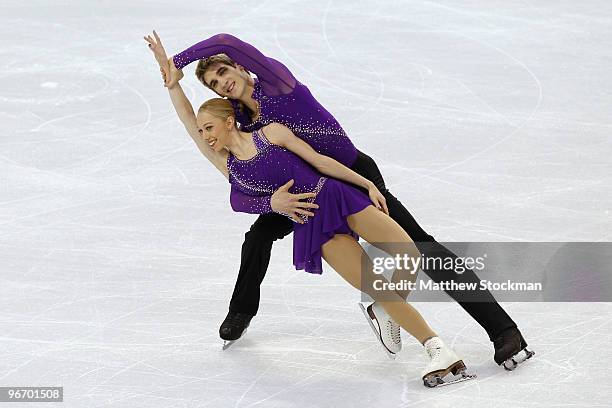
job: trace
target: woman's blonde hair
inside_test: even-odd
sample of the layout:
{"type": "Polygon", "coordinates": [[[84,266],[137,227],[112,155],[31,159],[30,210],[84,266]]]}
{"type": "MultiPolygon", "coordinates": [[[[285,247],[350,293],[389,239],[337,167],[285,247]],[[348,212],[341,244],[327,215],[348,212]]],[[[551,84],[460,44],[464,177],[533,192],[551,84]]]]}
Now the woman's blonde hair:
{"type": "Polygon", "coordinates": [[[198,115],[201,113],[206,112],[210,114],[215,117],[219,118],[225,121],[229,117],[235,118],[234,111],[231,103],[227,99],[221,98],[213,98],[208,100],[201,105],[198,111],[198,115]]]}

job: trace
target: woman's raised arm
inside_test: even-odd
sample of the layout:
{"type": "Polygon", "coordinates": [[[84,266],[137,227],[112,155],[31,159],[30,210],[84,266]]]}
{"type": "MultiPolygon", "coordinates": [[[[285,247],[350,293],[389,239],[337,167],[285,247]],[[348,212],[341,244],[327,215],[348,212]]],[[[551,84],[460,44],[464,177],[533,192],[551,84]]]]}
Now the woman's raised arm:
{"type": "MultiPolygon", "coordinates": [[[[202,154],[228,179],[227,158],[227,152],[223,151],[218,153],[211,149],[201,135],[197,125],[196,118],[192,105],[184,93],[180,85],[176,84],[172,88],[168,88],[169,95],[176,112],[188,133],[202,154]]],[[[168,70],[168,59],[160,39],[155,30],[153,33],[155,38],[149,36],[143,37],[149,44],[149,48],[153,53],[160,67],[161,72],[165,82],[166,77],[168,70]]]]}

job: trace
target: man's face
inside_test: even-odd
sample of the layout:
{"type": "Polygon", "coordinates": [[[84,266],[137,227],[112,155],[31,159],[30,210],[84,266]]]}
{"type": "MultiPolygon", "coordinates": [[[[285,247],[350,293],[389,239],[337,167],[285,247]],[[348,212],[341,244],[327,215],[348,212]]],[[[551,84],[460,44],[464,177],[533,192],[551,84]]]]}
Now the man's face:
{"type": "Polygon", "coordinates": [[[247,73],[243,70],[237,67],[220,63],[210,65],[212,66],[204,73],[204,80],[219,96],[234,99],[241,99],[246,91],[247,85],[247,73]]]}

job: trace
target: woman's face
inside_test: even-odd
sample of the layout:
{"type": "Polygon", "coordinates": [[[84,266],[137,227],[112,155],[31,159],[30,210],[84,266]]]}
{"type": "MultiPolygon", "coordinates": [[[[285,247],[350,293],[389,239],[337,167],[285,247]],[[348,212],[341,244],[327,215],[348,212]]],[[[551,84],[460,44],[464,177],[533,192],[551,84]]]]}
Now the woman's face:
{"type": "Polygon", "coordinates": [[[248,74],[243,70],[238,67],[234,67],[220,63],[212,65],[204,74],[204,81],[220,96],[235,99],[241,99],[247,88],[247,84],[248,74]]]}
{"type": "Polygon", "coordinates": [[[215,152],[218,152],[225,148],[229,140],[229,132],[234,122],[231,117],[224,121],[224,120],[212,115],[204,110],[204,112],[199,113],[196,120],[199,132],[203,138],[215,152]]]}

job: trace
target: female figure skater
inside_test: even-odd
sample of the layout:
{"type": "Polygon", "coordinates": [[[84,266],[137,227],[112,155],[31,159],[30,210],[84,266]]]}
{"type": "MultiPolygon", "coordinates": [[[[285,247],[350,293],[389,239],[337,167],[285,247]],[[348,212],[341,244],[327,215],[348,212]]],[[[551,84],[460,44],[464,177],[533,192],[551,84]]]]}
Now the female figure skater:
{"type": "MultiPolygon", "coordinates": [[[[203,41],[170,59],[168,68],[163,60],[166,56],[156,34],[156,40],[148,39],[159,63],[171,76],[166,83],[169,87],[183,77],[180,68],[197,59],[205,58],[198,63],[196,74],[202,83],[221,96],[230,98],[242,131],[251,132],[266,124],[280,122],[289,128],[318,152],[333,158],[375,183],[384,196],[389,207],[389,213],[416,242],[420,248],[427,248],[428,254],[446,258],[455,256],[421,228],[408,211],[386,188],[376,163],[368,156],[357,150],[335,118],[315,99],[306,86],[300,83],[283,64],[264,55],[253,47],[228,34],[220,34],[203,41]],[[257,79],[251,78],[250,70],[257,75],[257,79]]],[[[238,211],[261,214],[246,236],[242,249],[241,266],[230,306],[230,310],[220,329],[221,338],[230,340],[240,337],[259,305],[259,289],[268,265],[273,241],[287,235],[293,229],[290,220],[278,214],[285,214],[298,223],[304,222],[304,218],[313,215],[314,204],[305,199],[312,198],[312,193],[293,194],[288,191],[292,181],[267,194],[253,197],[232,186],[232,207],[238,211]]],[[[527,346],[516,325],[488,291],[480,291],[477,302],[465,301],[475,294],[464,291],[447,291],[486,331],[495,346],[495,361],[499,364],[509,360],[527,346]]],[[[377,309],[370,307],[368,311],[378,329],[378,336],[388,352],[396,353],[402,348],[398,325],[384,314],[377,315],[377,309]]],[[[424,269],[435,282],[454,280],[459,283],[479,283],[478,277],[470,270],[458,275],[447,269],[424,269]]]]}

